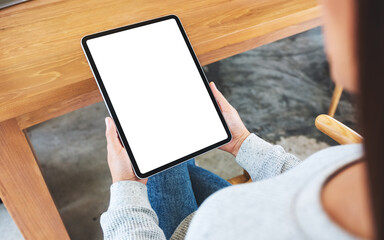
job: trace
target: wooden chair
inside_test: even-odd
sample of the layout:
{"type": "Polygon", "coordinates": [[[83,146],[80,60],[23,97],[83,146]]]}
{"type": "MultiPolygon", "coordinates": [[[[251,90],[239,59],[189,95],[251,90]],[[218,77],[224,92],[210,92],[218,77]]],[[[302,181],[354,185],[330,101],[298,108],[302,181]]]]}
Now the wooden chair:
{"type": "MultiPolygon", "coordinates": [[[[345,144],[360,143],[363,141],[363,137],[356,132],[335,119],[333,117],[337,108],[343,89],[340,85],[336,85],[333,94],[331,102],[328,113],[328,115],[324,114],[319,115],[315,120],[315,124],[318,129],[340,144],[345,144]]],[[[244,183],[252,182],[251,178],[247,171],[244,170],[243,174],[235,177],[228,180],[232,185],[244,183]]]]}
{"type": "Polygon", "coordinates": [[[334,115],[336,111],[341,95],[343,91],[343,87],[337,84],[336,83],[332,98],[331,102],[329,107],[328,114],[330,117],[334,117],[334,115]]]}
{"type": "Polygon", "coordinates": [[[227,181],[233,185],[245,183],[252,182],[252,181],[249,174],[246,170],[243,170],[243,174],[230,179],[227,181]]]}
{"type": "Polygon", "coordinates": [[[318,129],[340,144],[344,144],[361,143],[363,140],[362,136],[357,133],[351,129],[335,119],[333,117],[335,113],[343,90],[342,86],[336,84],[328,112],[328,115],[324,114],[319,115],[315,120],[315,124],[318,129]]]}
{"type": "Polygon", "coordinates": [[[317,117],[315,121],[315,124],[318,129],[340,144],[344,144],[361,143],[363,140],[362,136],[360,135],[356,132],[330,116],[325,114],[322,114],[317,117]]]}

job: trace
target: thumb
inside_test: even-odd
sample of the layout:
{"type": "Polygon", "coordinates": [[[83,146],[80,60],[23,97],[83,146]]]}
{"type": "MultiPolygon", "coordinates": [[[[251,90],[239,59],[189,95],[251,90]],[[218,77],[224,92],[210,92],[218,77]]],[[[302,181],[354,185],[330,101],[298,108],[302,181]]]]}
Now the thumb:
{"type": "Polygon", "coordinates": [[[219,104],[222,111],[228,111],[233,107],[230,104],[223,95],[217,88],[214,82],[210,82],[209,84],[214,96],[216,100],[219,104]]]}
{"type": "Polygon", "coordinates": [[[119,140],[118,133],[117,135],[116,127],[113,121],[110,117],[106,117],[105,119],[106,127],[106,131],[107,147],[108,149],[113,150],[117,152],[122,147],[119,140]]]}

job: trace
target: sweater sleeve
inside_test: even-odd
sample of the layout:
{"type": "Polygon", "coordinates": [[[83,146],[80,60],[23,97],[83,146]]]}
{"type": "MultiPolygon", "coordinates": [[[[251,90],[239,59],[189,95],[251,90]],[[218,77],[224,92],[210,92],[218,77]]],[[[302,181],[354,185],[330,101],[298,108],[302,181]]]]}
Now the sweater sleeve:
{"type": "Polygon", "coordinates": [[[112,184],[110,191],[111,192],[109,209],[102,214],[100,222],[103,230],[105,240],[111,240],[158,239],[165,239],[165,235],[158,225],[158,219],[156,214],[150,205],[148,198],[146,185],[135,181],[122,181],[112,184]]]}
{"type": "Polygon", "coordinates": [[[242,144],[237,155],[236,160],[240,166],[242,166],[250,175],[253,181],[263,180],[280,174],[294,167],[302,161],[297,157],[284,151],[282,147],[278,145],[273,145],[265,141],[252,133],[251,135],[247,137],[242,144]]]}

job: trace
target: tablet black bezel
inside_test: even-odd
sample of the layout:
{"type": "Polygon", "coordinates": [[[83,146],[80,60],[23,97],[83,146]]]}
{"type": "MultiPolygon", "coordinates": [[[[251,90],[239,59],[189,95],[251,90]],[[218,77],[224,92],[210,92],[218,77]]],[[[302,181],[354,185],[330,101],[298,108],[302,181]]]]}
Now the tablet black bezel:
{"type": "Polygon", "coordinates": [[[116,125],[120,139],[128,154],[132,163],[133,168],[137,177],[142,178],[146,178],[160,172],[206,152],[214,149],[231,141],[232,136],[218,105],[210,88],[207,79],[190,43],[179,18],[175,14],[162,17],[138,23],[109,30],[85,36],[81,39],[81,44],[96,81],[101,92],[105,103],[108,110],[116,125]],[[145,173],[142,173],[139,168],[121,126],[116,113],[114,109],[94,61],[87,44],[87,40],[88,40],[119,32],[143,26],[167,20],[174,19],[176,22],[193,59],[213,103],[227,134],[227,138],[219,142],[192,153],[153,170],[145,173]]]}

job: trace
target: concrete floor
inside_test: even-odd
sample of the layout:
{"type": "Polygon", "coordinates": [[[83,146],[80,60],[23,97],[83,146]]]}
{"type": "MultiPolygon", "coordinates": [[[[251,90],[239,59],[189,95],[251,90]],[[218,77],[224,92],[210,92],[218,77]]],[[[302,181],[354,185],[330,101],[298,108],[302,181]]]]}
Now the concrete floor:
{"type": "MultiPolygon", "coordinates": [[[[316,29],[252,50],[204,67],[209,80],[217,83],[218,87],[238,111],[249,129],[270,142],[283,145],[287,150],[303,158],[318,150],[336,144],[315,129],[314,120],[316,116],[327,111],[333,88],[329,75],[328,65],[323,49],[321,29],[316,29]]],[[[103,102],[88,107],[48,121],[28,129],[32,144],[36,151],[45,179],[72,239],[103,239],[98,218],[108,205],[111,180],[106,160],[106,143],[104,135],[104,118],[108,114],[103,102]]],[[[218,174],[227,179],[239,174],[243,171],[235,162],[231,155],[219,150],[215,150],[196,158],[199,165],[218,174]]],[[[23,239],[3,205],[0,205],[0,240],[23,239]]],[[[353,97],[344,93],[335,117],[353,128],[355,124],[353,97]]]]}

